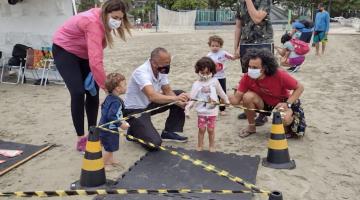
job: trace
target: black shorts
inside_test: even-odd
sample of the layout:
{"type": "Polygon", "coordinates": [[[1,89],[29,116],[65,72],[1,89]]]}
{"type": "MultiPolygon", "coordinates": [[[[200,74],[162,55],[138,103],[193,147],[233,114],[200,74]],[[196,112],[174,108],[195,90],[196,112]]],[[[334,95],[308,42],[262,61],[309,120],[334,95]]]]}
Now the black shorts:
{"type": "Polygon", "coordinates": [[[269,105],[265,103],[264,104],[264,108],[261,110],[269,111],[267,112],[255,111],[258,113],[262,113],[267,116],[271,116],[272,112],[272,110],[276,107],[274,106],[269,105]]]}

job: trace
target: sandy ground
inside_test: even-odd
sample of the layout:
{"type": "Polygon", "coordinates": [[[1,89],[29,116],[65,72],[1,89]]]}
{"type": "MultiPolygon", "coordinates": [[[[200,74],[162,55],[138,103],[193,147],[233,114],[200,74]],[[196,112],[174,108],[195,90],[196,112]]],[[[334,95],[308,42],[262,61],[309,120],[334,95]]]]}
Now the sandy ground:
{"type": "MultiPolygon", "coordinates": [[[[259,166],[256,185],[266,189],[283,191],[285,199],[297,200],[344,199],[358,199],[360,194],[360,134],[359,121],[360,93],[359,71],[360,35],[330,35],[328,49],[323,57],[315,57],[313,49],[299,72],[293,75],[306,86],[302,98],[304,104],[308,125],[305,137],[297,140],[288,140],[291,157],[296,160],[297,168],[293,170],[274,170],[259,166]]],[[[43,154],[0,178],[0,191],[16,191],[68,189],[71,182],[79,179],[82,157],[75,149],[76,139],[70,116],[69,95],[65,87],[53,84],[47,87],[27,85],[10,85],[0,84],[0,138],[4,140],[33,144],[56,143],[57,147],[43,154]]],[[[166,47],[174,57],[170,77],[172,88],[189,90],[196,77],[193,68],[195,61],[208,52],[207,39],[210,35],[217,34],[223,37],[225,41],[224,49],[233,52],[233,30],[213,30],[178,34],[134,32],[134,36],[125,43],[119,42],[114,49],[106,50],[106,72],[118,71],[128,77],[135,68],[144,62],[153,48],[159,46],[166,47]]],[[[220,117],[216,129],[216,140],[218,152],[266,156],[267,146],[271,123],[259,128],[258,133],[245,139],[240,139],[237,135],[240,129],[246,126],[246,122],[237,120],[236,116],[241,110],[229,109],[227,116],[220,117]]],[[[121,138],[121,149],[115,155],[127,169],[146,152],[142,148],[121,138]]],[[[189,137],[189,142],[178,146],[194,150],[197,138],[195,113],[192,113],[192,118],[187,120],[184,133],[189,137]]],[[[228,88],[232,88],[238,81],[240,76],[240,68],[237,61],[227,63],[228,88]]],[[[166,114],[162,114],[153,118],[156,127],[161,131],[166,114]]],[[[107,177],[114,179],[127,170],[125,169],[107,173],[107,177]]],[[[279,44],[281,32],[276,32],[275,42],[279,44]]],[[[65,199],[92,199],[89,197],[75,197],[65,199]]],[[[257,194],[254,199],[267,199],[257,194]]],[[[101,100],[106,96],[102,92],[101,100]]]]}

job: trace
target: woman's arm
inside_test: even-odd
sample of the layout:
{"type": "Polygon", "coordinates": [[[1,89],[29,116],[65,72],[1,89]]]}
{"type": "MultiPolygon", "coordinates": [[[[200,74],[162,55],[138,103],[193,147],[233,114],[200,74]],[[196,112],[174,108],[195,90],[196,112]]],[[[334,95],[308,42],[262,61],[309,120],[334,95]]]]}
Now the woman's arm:
{"type": "Polygon", "coordinates": [[[241,21],[242,20],[236,19],[235,31],[234,40],[234,57],[235,59],[240,58],[240,44],[241,34],[241,30],[242,26],[241,25],[241,21]]]}
{"type": "Polygon", "coordinates": [[[85,36],[87,44],[89,61],[89,65],[92,73],[96,82],[100,88],[104,89],[105,80],[106,76],[103,63],[103,59],[104,55],[103,50],[103,45],[104,33],[102,29],[96,24],[89,22],[85,27],[85,36]]]}
{"type": "Polygon", "coordinates": [[[246,4],[249,14],[251,18],[255,24],[259,24],[260,23],[264,20],[268,13],[266,11],[262,10],[256,10],[256,9],[254,5],[252,0],[246,0],[246,4]]]}

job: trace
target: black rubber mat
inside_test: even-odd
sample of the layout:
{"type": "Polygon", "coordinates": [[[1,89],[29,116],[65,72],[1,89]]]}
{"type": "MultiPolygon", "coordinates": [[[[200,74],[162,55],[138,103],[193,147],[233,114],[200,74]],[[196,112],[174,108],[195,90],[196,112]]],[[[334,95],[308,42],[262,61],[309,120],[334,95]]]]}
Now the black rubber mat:
{"type": "MultiPolygon", "coordinates": [[[[215,190],[219,189],[236,190],[248,190],[248,189],[223,177],[221,177],[211,172],[207,172],[200,167],[194,166],[191,162],[184,160],[177,156],[172,155],[167,152],[160,151],[149,153],[140,160],[119,179],[116,188],[135,189],[180,189],[184,188],[189,189],[211,189],[215,190]]],[[[240,177],[246,181],[255,184],[256,176],[260,160],[259,156],[252,157],[244,155],[226,154],[218,152],[212,153],[206,151],[200,152],[182,149],[173,149],[187,154],[194,158],[199,159],[229,172],[233,175],[240,177]]],[[[99,196],[94,199],[98,200],[102,199],[107,200],[123,199],[130,200],[181,200],[188,199],[231,200],[235,199],[240,200],[251,200],[252,194],[229,194],[224,195],[214,194],[184,194],[148,195],[132,194],[123,196],[117,195],[113,195],[99,196]]]]}
{"type": "Polygon", "coordinates": [[[10,158],[0,155],[0,160],[5,160],[6,162],[0,164],[0,176],[1,176],[28,160],[38,154],[50,148],[50,145],[42,145],[40,146],[25,144],[11,142],[7,142],[2,140],[0,140],[0,149],[15,150],[21,150],[24,152],[16,157],[10,158]]]}

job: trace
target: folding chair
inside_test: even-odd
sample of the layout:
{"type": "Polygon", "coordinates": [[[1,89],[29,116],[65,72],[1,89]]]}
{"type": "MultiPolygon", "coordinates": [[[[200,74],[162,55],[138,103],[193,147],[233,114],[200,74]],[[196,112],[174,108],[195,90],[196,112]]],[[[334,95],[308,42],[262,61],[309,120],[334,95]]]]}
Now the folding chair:
{"type": "Polygon", "coordinates": [[[25,75],[26,74],[30,74],[26,72],[31,72],[31,73],[34,78],[35,79],[40,80],[40,85],[46,85],[46,76],[49,69],[53,63],[53,59],[49,59],[45,58],[42,50],[31,49],[27,49],[26,63],[24,67],[24,71],[22,75],[22,78],[21,83],[24,83],[25,75]],[[38,71],[42,71],[41,72],[39,76],[38,71]]]}
{"type": "Polygon", "coordinates": [[[0,83],[9,84],[19,84],[24,71],[24,67],[23,65],[24,61],[22,60],[18,66],[13,65],[9,65],[6,63],[8,59],[6,58],[8,57],[4,57],[2,60],[2,68],[0,78],[0,83]],[[17,75],[16,82],[6,81],[5,78],[6,68],[7,70],[8,71],[15,70],[15,72],[17,75]]]}

